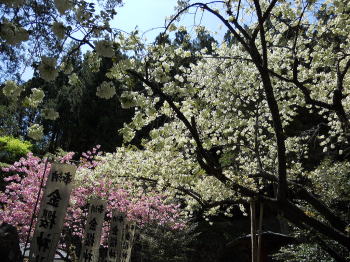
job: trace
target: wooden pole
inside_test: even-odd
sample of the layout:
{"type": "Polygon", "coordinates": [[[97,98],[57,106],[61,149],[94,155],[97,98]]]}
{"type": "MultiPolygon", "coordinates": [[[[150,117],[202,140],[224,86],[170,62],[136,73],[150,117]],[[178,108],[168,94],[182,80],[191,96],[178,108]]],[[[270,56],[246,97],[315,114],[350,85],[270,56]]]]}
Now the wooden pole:
{"type": "Polygon", "coordinates": [[[261,254],[262,238],[262,230],[263,216],[264,206],[263,208],[263,204],[261,201],[260,206],[259,223],[258,235],[258,239],[257,256],[257,262],[260,262],[261,260],[261,254]]]}
{"type": "Polygon", "coordinates": [[[25,253],[27,249],[27,247],[29,243],[31,233],[34,221],[36,215],[36,211],[40,198],[41,192],[43,187],[44,181],[46,174],[47,167],[49,160],[49,158],[46,158],[44,166],[44,169],[43,174],[41,178],[40,186],[38,192],[38,193],[31,220],[28,233],[25,244],[22,256],[22,261],[24,261],[25,257],[25,253]]]}
{"type": "Polygon", "coordinates": [[[257,250],[256,231],[256,219],[255,204],[255,200],[251,199],[250,202],[250,211],[251,237],[251,252],[252,262],[257,262],[256,257],[257,259],[257,250]]]}

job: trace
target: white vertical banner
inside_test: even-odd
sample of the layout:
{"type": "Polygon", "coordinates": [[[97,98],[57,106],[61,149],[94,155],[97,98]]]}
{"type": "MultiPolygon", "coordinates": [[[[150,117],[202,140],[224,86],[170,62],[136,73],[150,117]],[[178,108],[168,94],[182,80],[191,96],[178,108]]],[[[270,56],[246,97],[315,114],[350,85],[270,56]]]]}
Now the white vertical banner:
{"type": "Polygon", "coordinates": [[[109,234],[108,245],[107,262],[126,262],[130,261],[131,255],[132,246],[135,234],[136,224],[133,222],[128,221],[125,214],[120,212],[116,210],[112,210],[112,217],[111,221],[109,234]]]}
{"type": "Polygon", "coordinates": [[[79,262],[94,262],[98,261],[98,256],[100,245],[102,230],[106,209],[106,201],[99,199],[92,199],[89,204],[89,209],[86,223],[85,228],[84,238],[82,247],[79,262]]]}
{"type": "Polygon", "coordinates": [[[133,222],[127,221],[124,223],[124,227],[122,241],[122,248],[120,262],[129,262],[131,257],[132,246],[133,244],[136,226],[137,225],[133,222]]]}
{"type": "Polygon", "coordinates": [[[76,171],[76,167],[72,165],[57,163],[52,163],[40,206],[39,214],[36,225],[33,238],[30,247],[29,262],[52,262],[54,258],[57,247],[59,243],[61,233],[63,226],[67,208],[69,203],[70,194],[72,190],[72,182],[76,171]]]}
{"type": "Polygon", "coordinates": [[[107,262],[114,262],[119,261],[118,257],[119,258],[121,253],[123,228],[124,227],[125,215],[117,210],[116,209],[112,210],[112,216],[110,225],[108,241],[108,245],[107,262]]]}

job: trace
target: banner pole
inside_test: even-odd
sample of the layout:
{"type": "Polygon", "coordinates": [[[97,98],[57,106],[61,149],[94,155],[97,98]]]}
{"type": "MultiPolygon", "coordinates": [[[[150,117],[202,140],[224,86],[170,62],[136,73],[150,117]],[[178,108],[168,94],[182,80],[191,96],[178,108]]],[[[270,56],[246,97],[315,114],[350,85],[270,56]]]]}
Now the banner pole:
{"type": "Polygon", "coordinates": [[[35,215],[37,207],[40,197],[41,192],[42,190],[47,168],[48,162],[49,161],[47,157],[45,162],[43,176],[42,176],[40,185],[36,201],[34,208],[33,214],[31,220],[29,229],[27,237],[24,248],[22,256],[22,261],[24,261],[25,255],[25,253],[27,248],[28,242],[29,244],[30,235],[33,225],[35,217],[35,215]]]}

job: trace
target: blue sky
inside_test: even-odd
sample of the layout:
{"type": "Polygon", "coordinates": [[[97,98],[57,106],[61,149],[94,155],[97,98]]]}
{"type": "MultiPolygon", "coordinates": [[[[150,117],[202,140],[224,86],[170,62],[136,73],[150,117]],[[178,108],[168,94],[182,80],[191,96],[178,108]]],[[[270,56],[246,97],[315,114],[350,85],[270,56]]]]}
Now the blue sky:
{"type": "MultiPolygon", "coordinates": [[[[124,6],[118,9],[113,25],[119,29],[129,32],[135,30],[136,25],[141,33],[147,32],[144,35],[148,41],[152,41],[158,34],[164,30],[164,29],[157,27],[164,27],[165,17],[175,14],[174,8],[177,4],[177,0],[124,0],[124,6]],[[153,28],[157,28],[159,29],[150,30],[153,28]],[[151,31],[146,32],[147,30],[151,31]]],[[[223,38],[224,30],[220,30],[220,21],[211,14],[205,12],[202,18],[200,11],[196,16],[193,14],[185,14],[178,23],[178,25],[183,25],[189,28],[200,24],[206,27],[213,32],[219,31],[217,37],[218,39],[223,38]]]]}

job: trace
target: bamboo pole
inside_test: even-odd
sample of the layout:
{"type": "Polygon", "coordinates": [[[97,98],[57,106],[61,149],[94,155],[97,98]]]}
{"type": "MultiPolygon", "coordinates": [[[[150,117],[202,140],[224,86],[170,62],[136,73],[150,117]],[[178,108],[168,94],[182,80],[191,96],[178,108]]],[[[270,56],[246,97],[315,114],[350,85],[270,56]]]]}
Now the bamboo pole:
{"type": "Polygon", "coordinates": [[[255,204],[255,200],[251,199],[250,202],[250,216],[251,234],[251,252],[252,262],[257,262],[257,251],[256,226],[256,215],[255,204]]]}
{"type": "Polygon", "coordinates": [[[263,217],[264,207],[262,201],[260,204],[259,225],[258,234],[258,239],[257,256],[257,262],[260,262],[261,260],[261,255],[262,239],[262,229],[263,217]]]}

